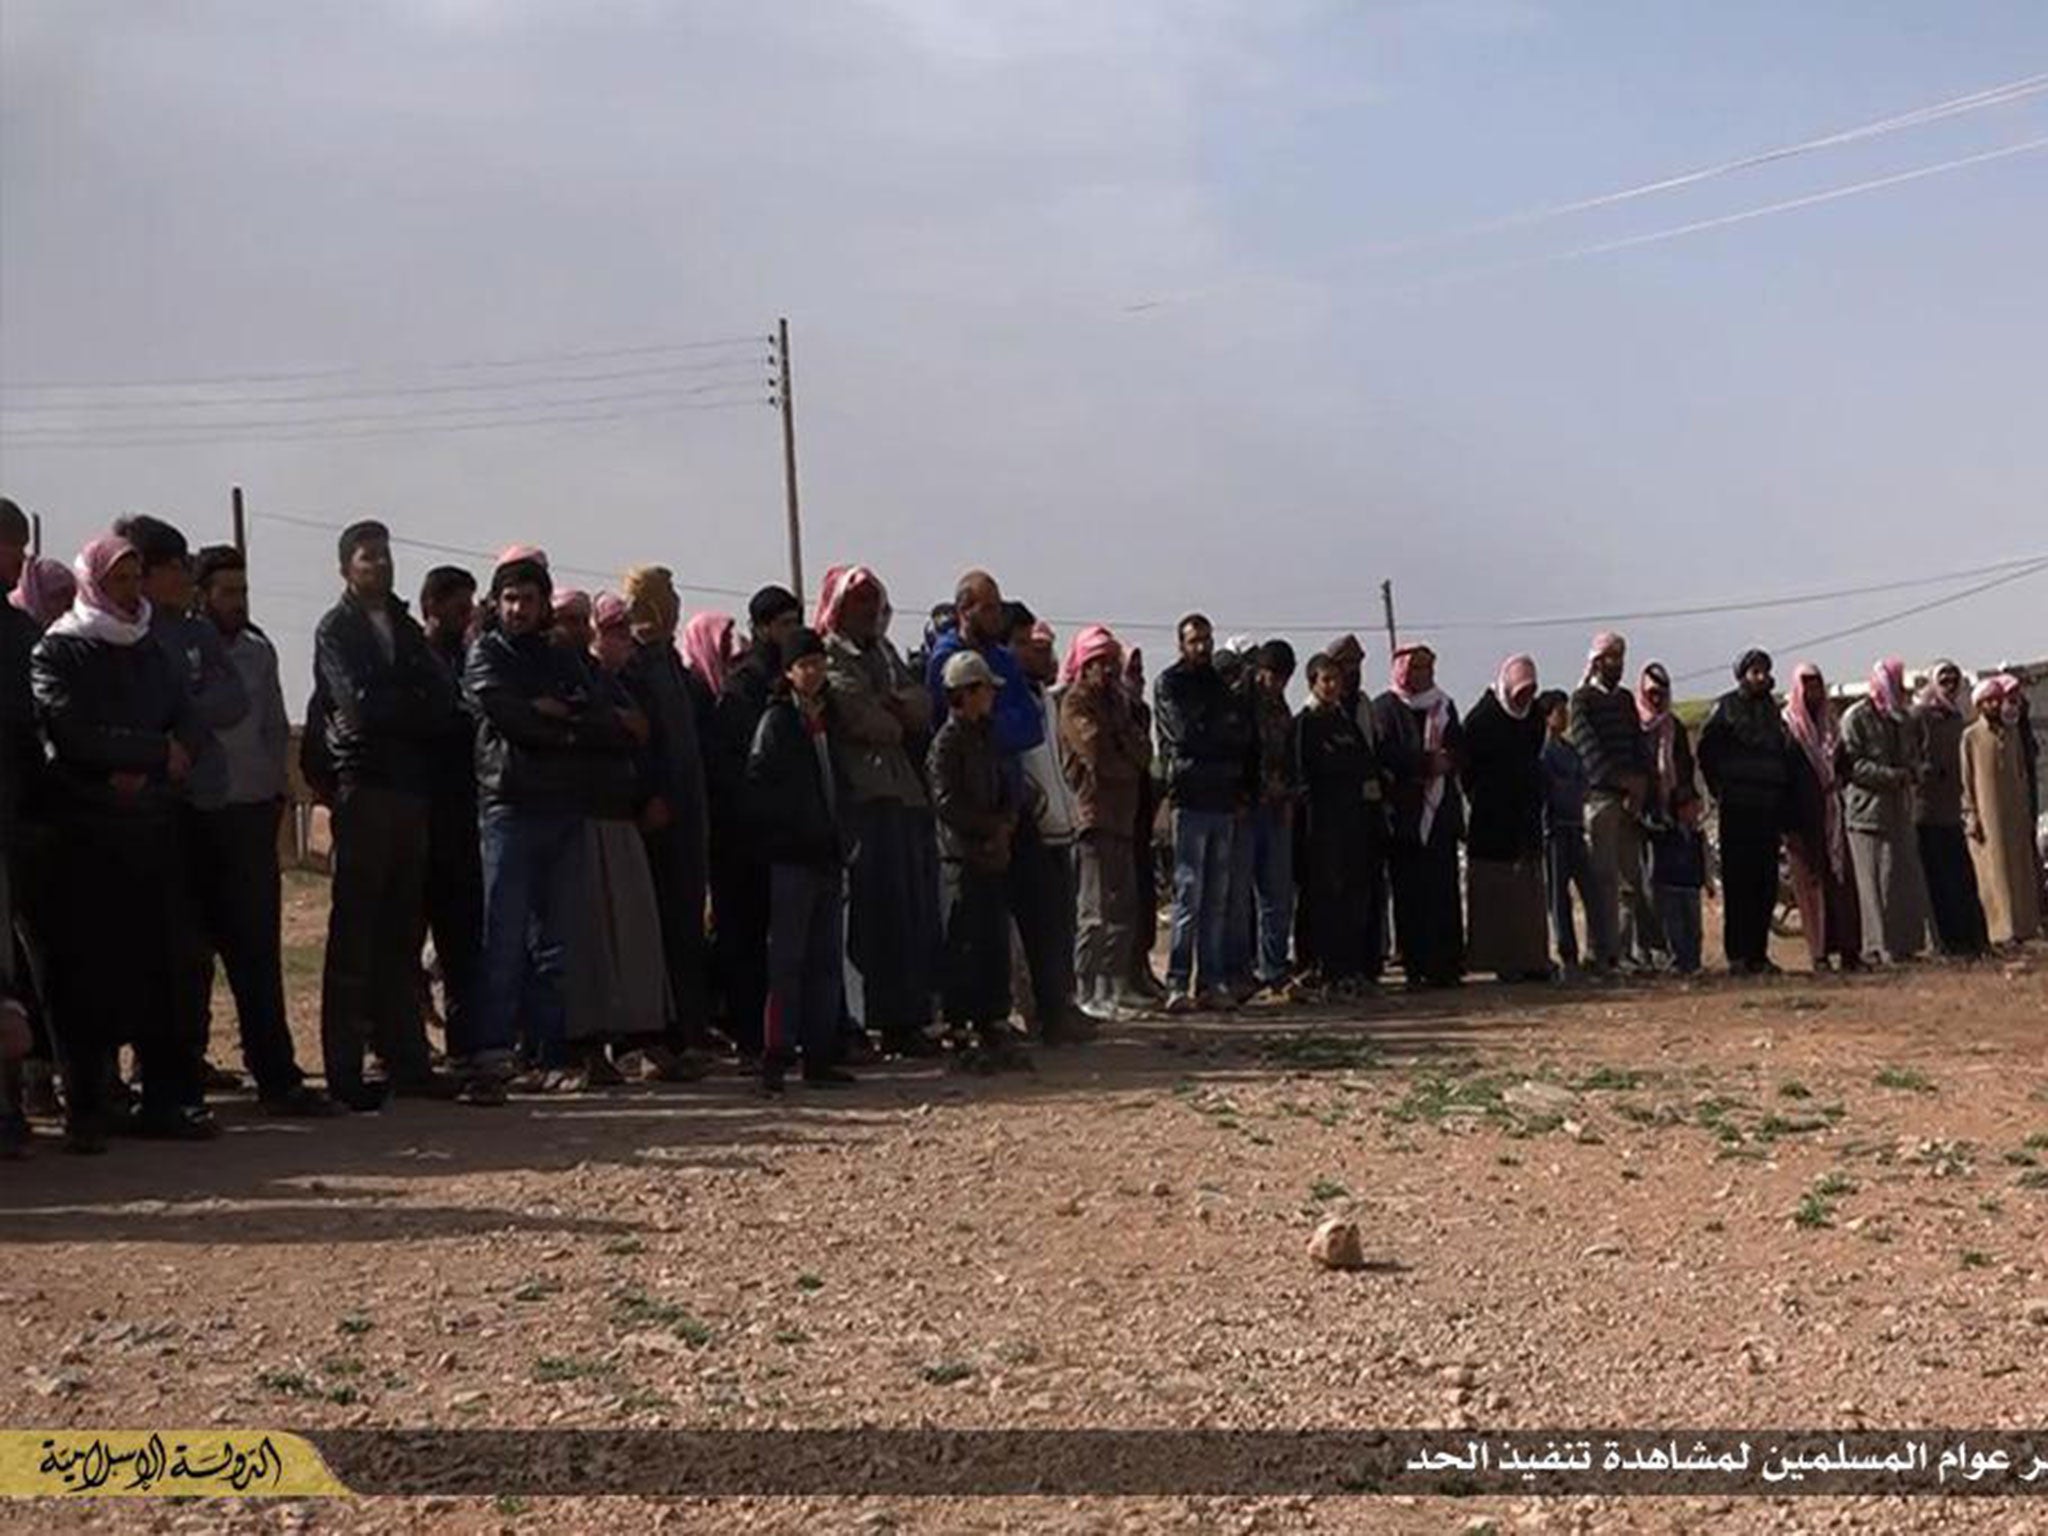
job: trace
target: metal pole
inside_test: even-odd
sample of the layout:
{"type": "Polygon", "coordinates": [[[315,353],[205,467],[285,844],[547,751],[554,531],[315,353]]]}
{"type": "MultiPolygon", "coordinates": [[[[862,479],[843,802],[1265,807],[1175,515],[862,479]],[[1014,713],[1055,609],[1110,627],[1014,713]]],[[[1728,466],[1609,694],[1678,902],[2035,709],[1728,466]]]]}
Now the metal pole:
{"type": "Polygon", "coordinates": [[[42,554],[42,521],[40,513],[32,513],[31,518],[31,552],[34,557],[40,558],[42,554]]]}
{"type": "Polygon", "coordinates": [[[1390,578],[1382,581],[1381,588],[1389,657],[1398,649],[1398,642],[1393,593],[1393,585],[1390,578]]]}
{"type": "Polygon", "coordinates": [[[247,546],[243,491],[238,485],[231,488],[232,531],[234,544],[237,550],[246,556],[247,546]]]}
{"type": "Polygon", "coordinates": [[[777,325],[778,401],[781,413],[786,491],[787,529],[792,590],[801,604],[804,594],[799,501],[796,461],[788,322],[780,317],[777,325]]]}

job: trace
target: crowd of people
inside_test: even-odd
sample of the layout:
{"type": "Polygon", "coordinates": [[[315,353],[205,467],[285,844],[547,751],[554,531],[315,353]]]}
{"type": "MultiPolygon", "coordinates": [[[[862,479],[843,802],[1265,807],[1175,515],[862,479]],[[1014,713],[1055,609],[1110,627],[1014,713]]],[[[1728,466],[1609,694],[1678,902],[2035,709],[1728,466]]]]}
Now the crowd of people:
{"type": "Polygon", "coordinates": [[[740,1058],[767,1089],[841,1086],[878,1053],[1002,1071],[1132,1014],[1233,1010],[1250,1000],[1358,1000],[1394,966],[1410,988],[1699,970],[1703,895],[1718,878],[1729,967],[1764,973],[1784,863],[1815,967],[1903,963],[1929,951],[1966,958],[2030,940],[2041,931],[2038,759],[2019,683],[1940,662],[1916,697],[1893,659],[1842,715],[1818,669],[1802,663],[1781,703],[1769,655],[1749,650],[1693,739],[1656,661],[1630,679],[1623,637],[1596,635],[1575,688],[1542,691],[1533,659],[1515,655],[1465,714],[1438,685],[1428,645],[1394,650],[1384,691],[1367,687],[1365,646],[1347,635],[1306,660],[1306,706],[1288,703],[1299,658],[1285,639],[1218,641],[1208,618],[1190,613],[1149,695],[1140,651],[1097,624],[1067,643],[986,571],[968,571],[908,656],[892,643],[889,593],[867,566],[833,568],[811,612],[787,588],[763,586],[743,617],[683,612],[668,568],[630,569],[614,594],[558,588],[542,549],[508,548],[484,580],[451,565],[425,572],[416,613],[396,595],[390,531],[364,520],[339,535],[340,596],[318,625],[300,768],[332,819],[332,888],[319,1000],[321,1090],[296,1058],[284,991],[279,836],[292,750],[276,651],[252,619],[245,558],[144,514],[122,518],[65,565],[29,555],[26,516],[0,499],[0,838],[0,904],[15,942],[0,946],[0,1121],[10,1151],[26,1145],[29,1114],[62,1115],[70,1149],[97,1152],[112,1133],[199,1140],[219,1133],[206,1096],[241,1080],[208,1060],[216,963],[233,997],[243,1064],[265,1112],[309,1116],[375,1111],[394,1095],[502,1105],[509,1094],[702,1075],[720,1055],[740,1058]],[[1163,979],[1155,970],[1163,821],[1169,919],[1163,979]]]}

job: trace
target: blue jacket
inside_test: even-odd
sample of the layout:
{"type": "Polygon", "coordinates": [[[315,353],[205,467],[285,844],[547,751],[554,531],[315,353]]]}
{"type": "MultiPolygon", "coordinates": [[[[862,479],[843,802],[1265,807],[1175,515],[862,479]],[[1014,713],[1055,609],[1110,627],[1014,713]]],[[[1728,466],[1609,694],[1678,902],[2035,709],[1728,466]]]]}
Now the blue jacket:
{"type": "MultiPolygon", "coordinates": [[[[1008,647],[992,645],[979,649],[999,683],[993,718],[997,750],[1004,759],[1013,762],[1045,742],[1043,709],[1023,674],[1019,663],[1008,647]]],[[[942,677],[946,661],[964,647],[957,629],[939,636],[927,664],[927,684],[933,698],[935,720],[943,722],[950,712],[942,677]]]]}

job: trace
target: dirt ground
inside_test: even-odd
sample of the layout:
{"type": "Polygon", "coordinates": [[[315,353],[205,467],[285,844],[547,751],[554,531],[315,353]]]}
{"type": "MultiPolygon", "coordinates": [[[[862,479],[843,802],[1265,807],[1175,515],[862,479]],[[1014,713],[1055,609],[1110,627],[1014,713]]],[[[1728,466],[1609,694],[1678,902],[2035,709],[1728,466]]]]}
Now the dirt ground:
{"type": "MultiPolygon", "coordinates": [[[[277,1123],[228,1098],[223,1141],[198,1147],[119,1144],[103,1159],[66,1158],[47,1136],[33,1161],[0,1169],[0,1296],[17,1325],[0,1333],[0,1408],[11,1425],[822,1427],[2025,1427],[2048,1416],[2048,975],[2039,947],[2019,962],[1885,974],[1577,990],[1470,985],[1455,995],[1117,1028],[1093,1047],[1041,1055],[1036,1075],[968,1080],[919,1064],[873,1068],[855,1092],[766,1103],[735,1077],[477,1109],[415,1103],[340,1122],[277,1123]],[[1360,1222],[1369,1268],[1328,1273],[1305,1258],[1308,1233],[1332,1211],[1360,1222]]],[[[7,1529],[482,1531],[782,1530],[2041,1531],[2048,1505],[2016,1501],[1793,1499],[511,1499],[177,1503],[132,1500],[0,1508],[7,1529]]],[[[302,1049],[310,1052],[324,888],[293,877],[288,960],[302,1049]]]]}

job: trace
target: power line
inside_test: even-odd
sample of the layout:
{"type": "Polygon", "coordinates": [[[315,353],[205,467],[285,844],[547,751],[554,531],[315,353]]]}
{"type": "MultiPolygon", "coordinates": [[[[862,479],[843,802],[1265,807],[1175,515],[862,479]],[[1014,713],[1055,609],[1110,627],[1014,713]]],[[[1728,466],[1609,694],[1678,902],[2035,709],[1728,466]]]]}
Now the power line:
{"type": "MultiPolygon", "coordinates": [[[[270,432],[256,430],[216,432],[212,435],[180,435],[120,438],[89,436],[66,438],[0,432],[0,436],[23,447],[100,450],[197,446],[222,443],[275,443],[340,440],[616,421],[676,413],[757,408],[766,403],[764,396],[752,396],[718,401],[678,401],[607,411],[519,417],[509,416],[491,420],[330,430],[270,432]]],[[[650,391],[609,398],[647,401],[650,391]]],[[[409,416],[394,419],[416,424],[417,417],[409,416]]]]}
{"type": "MultiPolygon", "coordinates": [[[[51,390],[179,389],[230,384],[256,384],[297,382],[374,372],[353,364],[314,370],[286,372],[263,372],[164,379],[122,379],[75,381],[49,380],[0,382],[0,391],[51,390]]],[[[764,343],[765,333],[636,345],[629,347],[529,354],[510,357],[472,359],[426,365],[425,372],[451,372],[476,369],[508,368],[677,352],[704,351],[764,343]]]]}
{"type": "Polygon", "coordinates": [[[231,431],[412,422],[519,410],[585,406],[672,397],[700,397],[733,388],[765,388],[765,382],[749,379],[571,396],[541,400],[488,402],[379,413],[307,414],[278,418],[160,424],[148,423],[113,423],[103,427],[35,427],[0,431],[2,436],[33,439],[36,434],[51,436],[140,435],[148,433],[176,434],[191,431],[231,431]]]}
{"type": "MultiPolygon", "coordinates": [[[[2048,564],[2048,551],[1964,569],[1813,592],[1654,609],[1486,620],[1404,621],[1403,630],[1420,634],[1598,626],[1616,623],[1698,617],[1790,607],[1905,590],[2020,569],[2023,575],[2048,564]]],[[[1249,623],[1240,627],[1269,634],[1340,633],[1365,623],[1362,619],[1249,623]]],[[[1102,622],[1114,629],[1175,632],[1179,621],[1104,620],[1051,617],[1051,622],[1072,626],[1102,622]]]]}
{"type": "MultiPolygon", "coordinates": [[[[1773,648],[1787,653],[1805,650],[1880,628],[1923,613],[1935,610],[2048,570],[2048,558],[1958,591],[1840,629],[1790,642],[1773,648]]],[[[1691,681],[1722,671],[1720,667],[1708,667],[1677,675],[1675,682],[1691,681]]]]}
{"type": "MultiPolygon", "coordinates": [[[[594,373],[565,375],[553,374],[503,380],[386,387],[265,396],[244,394],[216,398],[136,401],[64,401],[0,407],[0,413],[14,415],[34,413],[69,414],[96,412],[178,411],[256,408],[359,399],[378,399],[450,394],[478,394],[681,374],[685,375],[752,368],[753,359],[719,359],[710,361],[659,364],[594,373]]],[[[731,383],[767,383],[770,375],[764,371],[736,376],[731,383]]],[[[760,358],[760,368],[765,370],[770,361],[765,353],[760,358]]]]}
{"type": "MultiPolygon", "coordinates": [[[[458,556],[496,563],[498,552],[411,537],[393,533],[388,541],[394,545],[434,553],[458,556]]],[[[249,515],[260,520],[337,535],[351,519],[335,520],[273,512],[253,511],[249,515]]],[[[605,582],[617,581],[621,573],[557,562],[551,558],[549,564],[551,572],[582,576],[605,582]]],[[[684,591],[739,598],[750,598],[753,591],[686,581],[678,577],[675,584],[684,591]]]]}

